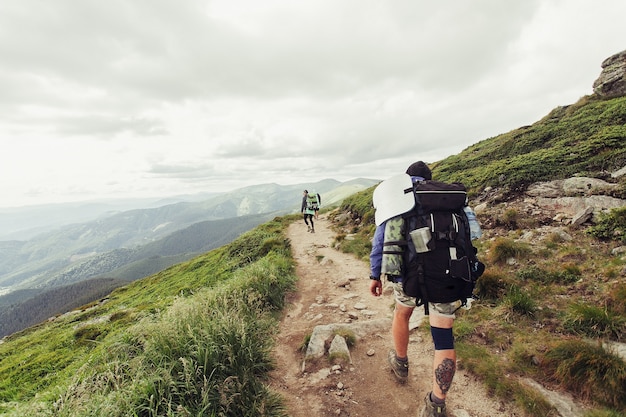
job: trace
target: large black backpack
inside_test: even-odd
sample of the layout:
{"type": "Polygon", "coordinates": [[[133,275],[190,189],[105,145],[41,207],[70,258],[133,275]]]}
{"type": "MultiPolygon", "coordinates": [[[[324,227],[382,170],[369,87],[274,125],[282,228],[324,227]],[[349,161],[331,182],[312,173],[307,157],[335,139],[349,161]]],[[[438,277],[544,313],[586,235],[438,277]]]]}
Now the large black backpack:
{"type": "Polygon", "coordinates": [[[464,210],[467,203],[467,192],[465,186],[459,183],[450,184],[432,180],[414,182],[412,189],[404,190],[414,194],[416,204],[412,210],[402,215],[404,220],[404,240],[407,246],[403,252],[403,270],[404,274],[403,287],[406,294],[418,298],[428,309],[428,302],[440,302],[445,303],[460,300],[463,304],[472,294],[476,281],[484,269],[484,265],[477,260],[476,251],[471,242],[469,222],[464,210]]]}

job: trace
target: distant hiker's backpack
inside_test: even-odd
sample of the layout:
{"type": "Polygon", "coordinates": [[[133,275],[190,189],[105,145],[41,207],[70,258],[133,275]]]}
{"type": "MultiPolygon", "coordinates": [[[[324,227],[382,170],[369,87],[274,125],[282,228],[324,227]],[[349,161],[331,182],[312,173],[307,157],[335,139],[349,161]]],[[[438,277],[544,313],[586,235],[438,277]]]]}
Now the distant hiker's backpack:
{"type": "Polygon", "coordinates": [[[418,298],[427,307],[427,302],[452,302],[460,299],[463,304],[471,296],[477,279],[483,273],[484,265],[476,258],[476,250],[471,243],[469,222],[464,210],[467,200],[466,188],[460,183],[451,184],[430,180],[414,182],[412,189],[407,189],[404,193],[414,193],[416,205],[413,209],[401,215],[401,226],[398,231],[400,241],[388,241],[386,235],[384,252],[389,253],[388,250],[401,250],[402,261],[403,289],[407,295],[418,298]]]}
{"type": "Polygon", "coordinates": [[[307,209],[311,210],[315,210],[319,208],[319,206],[317,194],[307,194],[307,209]]]}

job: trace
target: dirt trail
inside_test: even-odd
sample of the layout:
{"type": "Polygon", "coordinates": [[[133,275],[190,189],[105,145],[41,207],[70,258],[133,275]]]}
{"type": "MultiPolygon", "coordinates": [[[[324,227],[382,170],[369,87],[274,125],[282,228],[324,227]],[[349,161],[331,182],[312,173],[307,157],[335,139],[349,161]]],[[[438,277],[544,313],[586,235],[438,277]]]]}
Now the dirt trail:
{"type": "MultiPolygon", "coordinates": [[[[393,345],[389,328],[363,335],[350,350],[351,363],[343,365],[340,370],[334,370],[326,357],[303,368],[304,354],[301,348],[307,335],[311,334],[315,326],[349,322],[358,323],[369,320],[391,319],[393,298],[389,293],[379,298],[369,295],[369,264],[331,248],[334,235],[325,216],[320,216],[315,225],[316,233],[309,233],[303,221],[295,222],[287,229],[297,263],[296,271],[299,278],[297,290],[288,298],[274,354],[278,366],[271,376],[271,388],[284,397],[291,417],[345,416],[356,417],[394,417],[419,415],[424,397],[431,387],[433,346],[430,337],[419,329],[412,330],[409,348],[410,369],[408,382],[403,385],[397,384],[386,362],[386,354],[393,345]]],[[[458,369],[447,401],[449,417],[502,417],[523,416],[521,412],[488,395],[482,383],[458,369]]]]}

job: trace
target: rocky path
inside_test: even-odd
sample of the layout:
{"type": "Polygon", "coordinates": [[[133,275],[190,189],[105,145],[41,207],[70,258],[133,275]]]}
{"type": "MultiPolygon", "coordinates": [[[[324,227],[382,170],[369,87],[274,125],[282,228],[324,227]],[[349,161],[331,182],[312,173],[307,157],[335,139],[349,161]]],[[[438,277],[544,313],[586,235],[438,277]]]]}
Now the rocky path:
{"type": "MultiPolygon", "coordinates": [[[[332,249],[333,233],[326,218],[322,215],[316,222],[316,233],[308,233],[306,225],[301,221],[295,222],[287,229],[297,263],[296,271],[299,278],[296,291],[289,297],[280,326],[275,353],[277,367],[271,376],[271,387],[285,398],[290,417],[348,416],[353,417],[394,417],[419,415],[423,399],[431,384],[433,347],[429,334],[417,328],[412,331],[409,349],[410,369],[408,382],[403,385],[397,384],[386,362],[387,351],[392,347],[390,328],[393,300],[392,294],[374,298],[369,293],[369,264],[332,249]],[[305,339],[321,326],[347,326],[356,337],[356,343],[349,350],[350,359],[334,367],[327,355],[317,359],[305,358],[305,339]]],[[[521,412],[489,395],[479,381],[459,369],[448,397],[448,416],[453,417],[502,417],[523,416],[521,412]]],[[[416,314],[414,326],[419,326],[422,314],[416,314]]]]}

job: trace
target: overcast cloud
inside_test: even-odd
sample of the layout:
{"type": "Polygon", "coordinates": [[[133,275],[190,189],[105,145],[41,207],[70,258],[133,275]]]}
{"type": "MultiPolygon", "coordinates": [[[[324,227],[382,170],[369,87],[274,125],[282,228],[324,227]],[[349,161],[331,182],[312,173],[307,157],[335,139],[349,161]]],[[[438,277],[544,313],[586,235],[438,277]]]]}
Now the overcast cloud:
{"type": "Polygon", "coordinates": [[[295,184],[333,178],[343,181],[359,177],[383,179],[400,172],[416,159],[433,162],[455,154],[476,142],[536,121],[557,106],[571,104],[591,92],[604,59],[626,48],[626,3],[622,0],[473,0],[424,1],[420,0],[188,0],[184,1],[148,0],[0,0],[0,143],[1,207],[103,198],[159,196],[227,190],[260,183],[295,184]]]}

